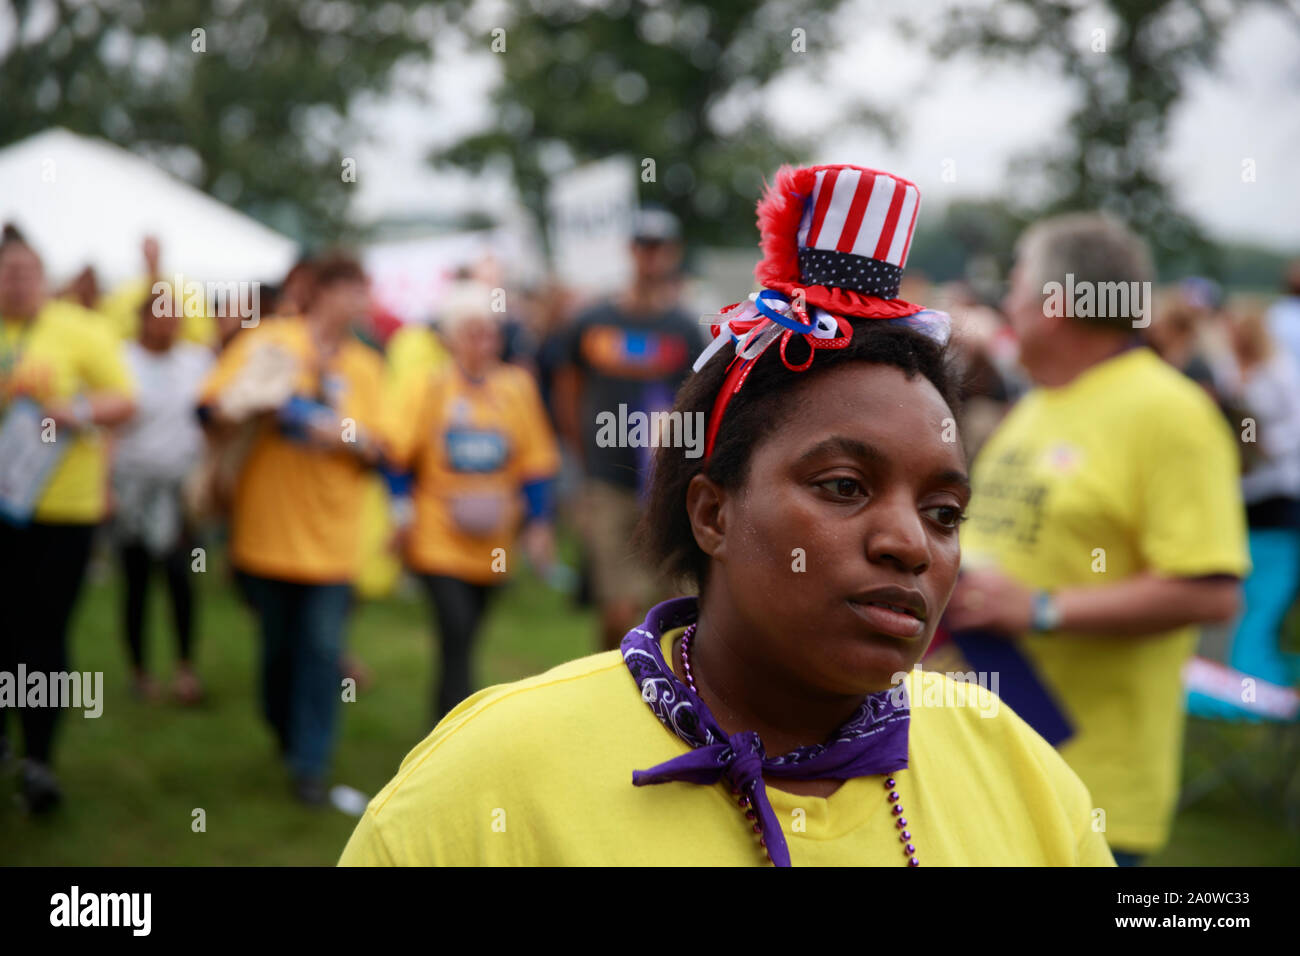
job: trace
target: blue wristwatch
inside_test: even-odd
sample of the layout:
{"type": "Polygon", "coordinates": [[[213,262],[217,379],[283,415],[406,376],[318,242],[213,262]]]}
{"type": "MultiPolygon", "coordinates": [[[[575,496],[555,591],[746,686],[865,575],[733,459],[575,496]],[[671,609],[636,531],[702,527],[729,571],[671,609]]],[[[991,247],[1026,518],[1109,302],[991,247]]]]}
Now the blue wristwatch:
{"type": "Polygon", "coordinates": [[[1048,590],[1038,590],[1033,594],[1032,613],[1030,631],[1036,633],[1041,633],[1053,631],[1059,628],[1061,619],[1060,609],[1053,595],[1048,590]]]}

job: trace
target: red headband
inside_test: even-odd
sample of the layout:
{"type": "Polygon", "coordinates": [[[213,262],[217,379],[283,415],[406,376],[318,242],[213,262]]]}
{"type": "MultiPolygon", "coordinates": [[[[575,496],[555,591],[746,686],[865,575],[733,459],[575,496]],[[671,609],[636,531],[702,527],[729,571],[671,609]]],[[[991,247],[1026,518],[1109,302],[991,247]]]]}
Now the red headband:
{"type": "Polygon", "coordinates": [[[711,456],[722,419],[731,400],[739,391],[753,367],[774,341],[780,340],[779,353],[783,364],[791,371],[801,372],[810,367],[818,348],[840,349],[849,345],[853,332],[851,324],[844,318],[824,313],[819,321],[811,321],[805,309],[779,293],[765,289],[744,303],[734,303],[721,310],[723,324],[711,326],[715,341],[700,357],[696,364],[697,371],[727,342],[724,332],[737,343],[736,352],[712,407],[706,431],[704,458],[706,464],[711,456]],[[802,364],[793,365],[786,354],[788,343],[795,334],[801,335],[809,347],[809,356],[802,364]],[[741,306],[749,306],[728,320],[725,314],[741,306]],[[828,323],[833,319],[835,326],[833,330],[828,323]],[[779,303],[779,308],[773,308],[773,303],[779,303]]]}

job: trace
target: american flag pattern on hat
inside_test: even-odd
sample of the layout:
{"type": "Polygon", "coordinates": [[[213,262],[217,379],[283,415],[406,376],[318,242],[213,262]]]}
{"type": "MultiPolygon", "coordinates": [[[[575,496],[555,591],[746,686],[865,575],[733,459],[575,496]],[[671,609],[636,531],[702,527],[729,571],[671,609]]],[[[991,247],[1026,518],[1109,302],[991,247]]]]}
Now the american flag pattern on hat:
{"type": "Polygon", "coordinates": [[[833,286],[892,300],[897,296],[912,237],[921,196],[915,184],[887,173],[850,166],[831,166],[817,170],[813,192],[806,203],[798,234],[798,260],[802,280],[807,284],[833,286]]]}

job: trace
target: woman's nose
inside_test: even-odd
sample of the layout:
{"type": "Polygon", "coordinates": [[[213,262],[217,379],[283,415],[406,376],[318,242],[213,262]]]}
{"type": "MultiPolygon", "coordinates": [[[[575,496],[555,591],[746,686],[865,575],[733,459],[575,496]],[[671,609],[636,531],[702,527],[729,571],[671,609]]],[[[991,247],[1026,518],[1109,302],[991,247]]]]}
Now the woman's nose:
{"type": "Polygon", "coordinates": [[[867,530],[867,557],[874,563],[891,563],[906,573],[919,574],[928,568],[931,559],[929,541],[924,524],[924,519],[911,499],[901,500],[881,500],[869,511],[870,521],[867,530]]]}

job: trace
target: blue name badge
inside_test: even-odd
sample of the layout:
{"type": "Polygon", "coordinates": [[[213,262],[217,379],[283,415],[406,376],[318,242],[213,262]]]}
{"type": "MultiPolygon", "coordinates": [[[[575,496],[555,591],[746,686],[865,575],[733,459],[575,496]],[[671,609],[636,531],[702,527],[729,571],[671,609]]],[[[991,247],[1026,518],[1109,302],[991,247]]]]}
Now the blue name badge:
{"type": "Polygon", "coordinates": [[[484,473],[500,471],[507,461],[507,445],[504,436],[493,430],[483,430],[463,428],[448,429],[445,434],[445,447],[449,467],[455,472],[484,473]]]}

